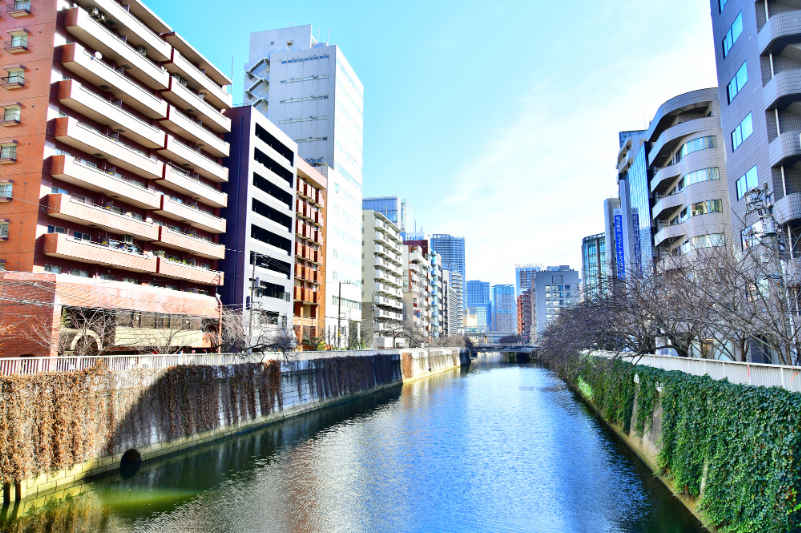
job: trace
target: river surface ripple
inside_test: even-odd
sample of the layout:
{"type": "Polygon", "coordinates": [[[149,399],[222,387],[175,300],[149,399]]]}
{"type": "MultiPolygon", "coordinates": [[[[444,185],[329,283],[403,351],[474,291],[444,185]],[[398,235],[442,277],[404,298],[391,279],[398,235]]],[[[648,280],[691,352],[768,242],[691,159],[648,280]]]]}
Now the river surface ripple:
{"type": "Polygon", "coordinates": [[[533,366],[506,365],[490,353],[468,369],[451,371],[273,425],[180,455],[146,464],[132,479],[123,480],[118,473],[91,483],[92,491],[23,517],[8,506],[0,514],[0,530],[7,532],[61,531],[156,532],[530,532],[590,532],[688,533],[706,531],[634,455],[551,371],[533,366]]]}

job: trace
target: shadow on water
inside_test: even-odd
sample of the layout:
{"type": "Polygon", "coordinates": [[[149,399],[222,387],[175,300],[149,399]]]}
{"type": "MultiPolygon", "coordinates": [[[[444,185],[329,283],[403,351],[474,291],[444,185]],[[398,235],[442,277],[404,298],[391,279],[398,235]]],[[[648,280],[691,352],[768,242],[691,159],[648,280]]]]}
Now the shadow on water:
{"type": "Polygon", "coordinates": [[[44,507],[23,515],[20,504],[6,506],[0,510],[0,532],[70,532],[127,531],[137,518],[171,511],[205,491],[226,483],[233,473],[240,475],[252,469],[261,468],[275,458],[277,453],[312,438],[317,434],[345,421],[355,421],[396,400],[401,396],[402,384],[373,394],[282,421],[178,454],[143,463],[134,461],[119,472],[89,482],[88,492],[77,496],[47,503],[44,507]]]}
{"type": "Polygon", "coordinates": [[[499,354],[482,354],[471,367],[450,371],[307,414],[170,457],[145,463],[128,480],[118,473],[88,484],[89,491],[22,516],[18,507],[6,507],[0,515],[0,532],[16,533],[46,531],[54,533],[156,531],[276,531],[298,533],[338,531],[469,531],[561,533],[691,533],[704,531],[695,519],[611,429],[552,372],[533,365],[510,364],[499,354]]]}

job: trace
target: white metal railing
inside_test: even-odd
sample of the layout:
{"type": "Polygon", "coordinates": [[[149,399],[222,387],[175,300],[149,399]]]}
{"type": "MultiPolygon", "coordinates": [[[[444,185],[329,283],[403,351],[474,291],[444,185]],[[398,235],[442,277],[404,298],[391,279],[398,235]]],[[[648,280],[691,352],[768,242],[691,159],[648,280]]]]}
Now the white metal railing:
{"type": "Polygon", "coordinates": [[[595,351],[592,355],[610,358],[619,357],[643,365],[670,371],[681,371],[689,374],[701,376],[708,375],[714,380],[728,379],[731,383],[769,387],[781,387],[792,392],[801,392],[801,367],[704,359],[656,355],[647,355],[631,360],[633,354],[595,351]]]}
{"type": "Polygon", "coordinates": [[[113,68],[97,58],[84,49],[83,51],[86,56],[92,61],[100,65],[108,71],[132,85],[140,89],[141,93],[146,95],[159,103],[165,102],[160,98],[150,93],[146,90],[113,68]]]}
{"type": "Polygon", "coordinates": [[[116,106],[111,102],[102,97],[93,91],[81,85],[80,89],[98,100],[102,101],[106,105],[111,106],[122,113],[143,125],[156,132],[161,132],[158,128],[120,107],[116,106]]]}
{"type": "MultiPolygon", "coordinates": [[[[0,358],[0,376],[27,375],[50,372],[72,371],[89,369],[101,362],[111,371],[122,371],[138,369],[166,369],[171,367],[189,365],[220,366],[275,360],[284,361],[284,355],[277,352],[250,354],[153,354],[131,355],[44,357],[0,358]]],[[[401,349],[375,349],[371,350],[350,350],[309,352],[290,352],[287,359],[291,362],[353,356],[388,355],[400,355],[401,349]]],[[[439,355],[452,349],[427,349],[428,355],[439,355]]],[[[402,351],[420,352],[422,350],[407,350],[402,351]]]]}

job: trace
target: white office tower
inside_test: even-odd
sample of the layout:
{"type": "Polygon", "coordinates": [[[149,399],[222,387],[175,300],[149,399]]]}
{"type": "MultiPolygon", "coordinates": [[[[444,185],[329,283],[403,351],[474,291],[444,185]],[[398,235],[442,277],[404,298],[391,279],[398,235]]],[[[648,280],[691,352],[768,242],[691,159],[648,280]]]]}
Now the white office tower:
{"type": "Polygon", "coordinates": [[[338,320],[345,328],[350,321],[361,322],[361,274],[363,123],[363,86],[338,47],[318,40],[310,25],[252,33],[250,37],[249,60],[246,66],[244,104],[253,106],[264,114],[298,144],[298,154],[328,178],[326,277],[326,329],[335,332],[338,320]],[[341,282],[342,301],[338,300],[341,282]]]}

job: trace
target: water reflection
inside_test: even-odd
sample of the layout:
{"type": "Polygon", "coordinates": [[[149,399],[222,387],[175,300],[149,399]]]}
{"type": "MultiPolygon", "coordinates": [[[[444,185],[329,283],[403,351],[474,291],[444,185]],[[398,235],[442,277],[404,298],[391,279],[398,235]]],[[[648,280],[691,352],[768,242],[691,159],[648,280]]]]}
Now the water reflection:
{"type": "Polygon", "coordinates": [[[701,530],[694,519],[607,428],[548,370],[502,364],[500,355],[482,355],[470,369],[455,370],[297,418],[171,458],[144,464],[132,479],[111,476],[89,485],[92,491],[28,516],[13,518],[13,506],[0,517],[1,531],[285,531],[289,532],[356,531],[459,531],[628,532],[681,533],[701,530]]]}

